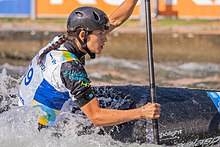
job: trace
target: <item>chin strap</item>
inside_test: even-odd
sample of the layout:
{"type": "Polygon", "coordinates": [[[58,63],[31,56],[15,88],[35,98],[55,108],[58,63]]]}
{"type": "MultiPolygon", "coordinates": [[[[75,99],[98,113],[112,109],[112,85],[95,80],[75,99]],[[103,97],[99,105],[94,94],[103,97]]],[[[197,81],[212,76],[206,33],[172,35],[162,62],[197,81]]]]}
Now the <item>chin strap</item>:
{"type": "Polygon", "coordinates": [[[76,35],[76,37],[79,42],[84,50],[88,53],[91,59],[95,59],[96,56],[95,53],[93,53],[88,49],[87,44],[87,40],[89,33],[90,32],[86,31],[85,32],[84,42],[80,39],[78,35],[76,35]]]}

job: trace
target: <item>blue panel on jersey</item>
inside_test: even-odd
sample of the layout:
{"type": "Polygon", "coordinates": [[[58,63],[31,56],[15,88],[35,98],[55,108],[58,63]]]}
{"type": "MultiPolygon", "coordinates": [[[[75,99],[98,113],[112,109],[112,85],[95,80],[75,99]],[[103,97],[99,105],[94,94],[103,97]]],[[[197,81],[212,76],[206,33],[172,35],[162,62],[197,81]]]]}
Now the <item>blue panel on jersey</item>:
{"type": "Polygon", "coordinates": [[[35,100],[40,103],[45,105],[53,109],[60,110],[65,102],[66,101],[70,98],[69,93],[67,92],[60,92],[58,91],[50,84],[44,79],[37,89],[35,94],[34,99],[35,100]]]}

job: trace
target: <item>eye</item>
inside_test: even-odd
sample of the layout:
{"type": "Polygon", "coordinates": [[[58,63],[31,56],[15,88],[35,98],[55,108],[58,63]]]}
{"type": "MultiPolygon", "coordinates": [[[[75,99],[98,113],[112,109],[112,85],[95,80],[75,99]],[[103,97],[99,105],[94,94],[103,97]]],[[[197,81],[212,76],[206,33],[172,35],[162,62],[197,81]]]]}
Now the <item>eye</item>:
{"type": "Polygon", "coordinates": [[[100,31],[99,34],[99,36],[103,36],[105,33],[106,32],[100,31]]]}
{"type": "Polygon", "coordinates": [[[106,33],[103,31],[97,31],[93,33],[95,35],[100,37],[104,35],[106,33]]]}

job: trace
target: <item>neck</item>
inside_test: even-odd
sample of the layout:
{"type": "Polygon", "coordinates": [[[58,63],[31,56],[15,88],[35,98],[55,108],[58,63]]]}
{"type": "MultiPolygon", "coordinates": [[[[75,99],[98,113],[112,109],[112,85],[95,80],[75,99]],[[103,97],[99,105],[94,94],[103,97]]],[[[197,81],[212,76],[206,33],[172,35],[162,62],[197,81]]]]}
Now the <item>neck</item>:
{"type": "Polygon", "coordinates": [[[72,53],[79,59],[80,59],[84,56],[85,56],[86,53],[85,52],[82,48],[81,45],[78,44],[73,41],[67,41],[66,43],[65,41],[64,47],[65,45],[65,49],[66,47],[68,51],[72,53]]]}
{"type": "Polygon", "coordinates": [[[74,41],[80,51],[86,54],[88,53],[83,49],[81,45],[77,39],[74,40],[74,41]]]}

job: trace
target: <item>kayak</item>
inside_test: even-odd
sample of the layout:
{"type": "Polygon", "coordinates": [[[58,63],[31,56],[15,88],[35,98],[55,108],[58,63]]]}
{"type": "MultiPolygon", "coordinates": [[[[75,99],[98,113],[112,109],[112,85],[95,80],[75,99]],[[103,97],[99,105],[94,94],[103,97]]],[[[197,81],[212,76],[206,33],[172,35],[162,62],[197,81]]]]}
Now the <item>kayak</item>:
{"type": "MultiPolygon", "coordinates": [[[[212,90],[193,89],[181,88],[157,87],[156,92],[157,102],[161,104],[161,116],[158,120],[159,136],[160,140],[160,144],[171,145],[182,144],[186,146],[190,146],[209,145],[217,144],[220,140],[220,133],[219,128],[220,116],[218,110],[218,103],[220,100],[220,92],[212,90]]],[[[149,91],[149,87],[145,86],[138,86],[128,85],[126,86],[99,86],[94,88],[100,102],[101,107],[125,110],[126,109],[130,109],[140,107],[147,103],[151,101],[149,91]]],[[[152,139],[152,119],[139,119],[137,120],[131,121],[115,126],[107,127],[103,127],[103,131],[108,134],[110,134],[113,139],[123,142],[151,143],[152,139]]]]}

